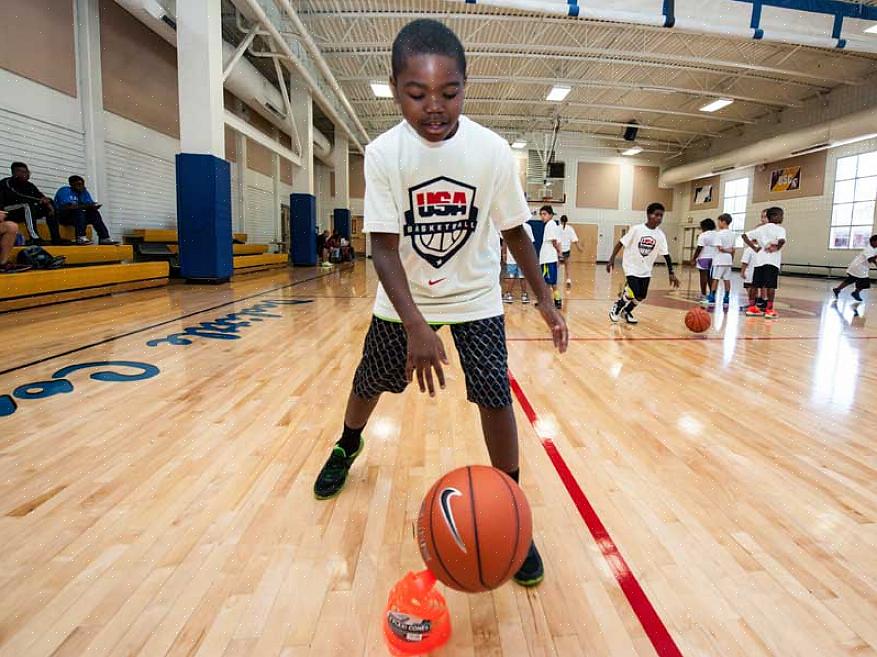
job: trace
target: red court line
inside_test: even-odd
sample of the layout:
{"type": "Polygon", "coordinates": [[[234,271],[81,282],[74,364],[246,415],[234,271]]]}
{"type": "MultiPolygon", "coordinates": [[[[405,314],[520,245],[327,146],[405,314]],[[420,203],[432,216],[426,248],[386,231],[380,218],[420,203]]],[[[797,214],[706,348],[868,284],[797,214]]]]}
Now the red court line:
{"type": "MultiPolygon", "coordinates": [[[[614,336],[570,337],[569,342],[595,342],[616,341],[620,342],[635,341],[723,341],[727,339],[723,336],[703,336],[694,335],[690,336],[642,336],[636,337],[614,336]]],[[[739,341],[812,341],[821,339],[825,336],[737,336],[732,340],[739,341]]],[[[536,337],[507,337],[506,342],[552,342],[554,338],[536,337]]],[[[860,336],[842,335],[845,340],[876,340],[877,336],[860,336]]]]}
{"type": "Polygon", "coordinates": [[[572,500],[615,577],[615,578],[659,657],[683,657],[680,650],[623,557],[618,548],[571,472],[552,439],[540,435],[536,424],[538,416],[513,374],[509,370],[508,375],[511,387],[525,414],[533,426],[535,432],[572,500]]]}

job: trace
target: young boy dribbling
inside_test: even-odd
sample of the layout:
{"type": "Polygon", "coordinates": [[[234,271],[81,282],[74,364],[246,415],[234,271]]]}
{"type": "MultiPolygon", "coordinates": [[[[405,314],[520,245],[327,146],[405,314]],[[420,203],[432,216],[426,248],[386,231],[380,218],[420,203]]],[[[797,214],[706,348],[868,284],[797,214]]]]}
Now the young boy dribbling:
{"type": "MultiPolygon", "coordinates": [[[[504,317],[499,280],[500,255],[498,230],[539,301],[539,309],[552,334],[555,347],[564,353],[568,339],[565,322],[552,304],[552,296],[541,275],[532,242],[521,225],[531,217],[507,141],[462,115],[467,60],[457,35],[437,21],[421,19],[404,26],[393,43],[391,88],[404,120],[367,145],[365,159],[364,231],[371,234],[373,262],[380,281],[371,323],[347,403],[343,432],[314,483],[314,494],[319,500],[331,498],[343,489],[350,467],[363,448],[362,433],[383,392],[401,393],[416,374],[420,391],[435,395],[436,381],[444,389],[444,367],[449,363],[437,329],[449,323],[465,377],[468,400],[477,405],[491,464],[519,481],[517,430],[508,380],[504,317]]],[[[514,580],[523,586],[534,586],[543,579],[543,564],[533,543],[514,580]]]]}
{"type": "Polygon", "coordinates": [[[670,284],[677,289],[680,284],[674,273],[666,236],[659,227],[663,220],[665,209],[661,203],[651,203],[647,208],[647,219],[645,223],[634,226],[617,242],[606,266],[606,271],[611,274],[618,254],[624,248],[622,267],[626,276],[626,282],[622,289],[618,299],[608,311],[611,322],[618,322],[622,316],[628,324],[637,324],[638,320],[632,314],[637,305],[646,299],[651,279],[653,266],[658,255],[663,256],[667,265],[670,284]]]}

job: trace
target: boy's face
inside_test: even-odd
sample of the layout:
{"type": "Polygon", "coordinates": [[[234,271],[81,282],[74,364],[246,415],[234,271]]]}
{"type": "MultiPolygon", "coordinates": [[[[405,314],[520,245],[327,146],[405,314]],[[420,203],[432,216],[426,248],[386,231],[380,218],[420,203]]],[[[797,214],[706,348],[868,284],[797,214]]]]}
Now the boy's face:
{"type": "Polygon", "coordinates": [[[85,189],[85,185],[84,181],[80,180],[76,180],[71,184],[71,188],[78,193],[82,193],[85,189]]]}
{"type": "Polygon", "coordinates": [[[543,222],[547,222],[551,220],[553,216],[549,212],[542,210],[544,211],[540,211],[540,217],[543,222]]]}
{"type": "Polygon", "coordinates": [[[719,229],[724,230],[728,229],[729,228],[729,224],[722,220],[718,220],[718,225],[719,229]]]}
{"type": "Polygon", "coordinates": [[[778,215],[774,215],[773,218],[768,218],[768,220],[772,223],[778,224],[782,224],[783,222],[784,217],[783,213],[779,213],[778,215]]]}
{"type": "Polygon", "coordinates": [[[660,210],[656,210],[656,211],[652,213],[647,215],[647,225],[651,228],[655,228],[659,226],[663,221],[664,211],[660,210]]]}
{"type": "Polygon", "coordinates": [[[405,119],[421,137],[430,142],[440,142],[452,136],[456,131],[460,114],[463,108],[465,80],[455,59],[442,55],[426,54],[408,56],[403,70],[399,72],[398,78],[391,78],[390,82],[395,98],[405,119]]]}
{"type": "Polygon", "coordinates": [[[760,224],[764,224],[768,222],[768,219],[766,211],[762,211],[760,217],[760,224]]]}
{"type": "Polygon", "coordinates": [[[13,170],[13,178],[18,180],[27,181],[29,180],[30,174],[28,167],[18,167],[13,170]]]}

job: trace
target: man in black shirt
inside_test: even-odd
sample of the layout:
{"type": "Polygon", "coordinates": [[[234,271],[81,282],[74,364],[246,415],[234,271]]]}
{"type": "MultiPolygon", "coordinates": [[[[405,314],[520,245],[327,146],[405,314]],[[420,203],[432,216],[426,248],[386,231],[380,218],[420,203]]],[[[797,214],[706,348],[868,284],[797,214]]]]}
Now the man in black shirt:
{"type": "Polygon", "coordinates": [[[58,221],[55,215],[53,203],[34,184],[29,181],[30,175],[28,166],[21,162],[14,162],[11,166],[12,176],[0,181],[0,209],[5,209],[8,213],[8,219],[19,223],[25,222],[31,243],[41,243],[39,235],[36,229],[36,219],[45,218],[49,228],[52,244],[62,244],[58,221]]]}

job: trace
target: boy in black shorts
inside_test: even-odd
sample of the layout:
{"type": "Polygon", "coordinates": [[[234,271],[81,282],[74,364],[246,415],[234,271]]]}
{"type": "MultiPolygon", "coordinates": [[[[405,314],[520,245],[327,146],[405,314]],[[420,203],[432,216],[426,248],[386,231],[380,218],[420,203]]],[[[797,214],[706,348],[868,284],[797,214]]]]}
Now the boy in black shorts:
{"type": "Polygon", "coordinates": [[[838,286],[832,290],[836,300],[844,288],[855,283],[855,290],[851,296],[857,301],[862,301],[860,294],[861,291],[870,288],[869,270],[871,265],[877,263],[877,234],[870,236],[869,243],[853,260],[847,268],[847,278],[838,286]]]}
{"type": "Polygon", "coordinates": [[[670,283],[673,287],[678,288],[680,283],[674,273],[666,236],[659,227],[662,222],[665,210],[661,203],[651,203],[647,208],[647,222],[634,226],[619,240],[615,246],[606,267],[608,273],[612,272],[618,252],[624,249],[622,265],[626,278],[626,282],[617,301],[613,305],[609,312],[610,321],[617,322],[622,316],[628,324],[637,324],[638,320],[633,315],[633,309],[646,298],[654,264],[658,255],[663,256],[667,265],[670,283]]]}
{"type": "MultiPolygon", "coordinates": [[[[313,487],[317,499],[328,499],[342,490],[352,463],[365,445],[361,434],[382,393],[401,393],[416,374],[419,389],[435,396],[435,380],[444,389],[443,366],[449,363],[437,329],[449,323],[465,377],[468,400],[478,405],[491,463],[518,482],[519,474],[517,433],[508,378],[503,308],[499,280],[500,253],[498,229],[540,302],[539,308],[560,353],[567,349],[566,323],[553,306],[551,293],[541,277],[533,245],[522,226],[530,216],[509,145],[503,138],[461,115],[466,77],[466,60],[462,45],[452,31],[434,20],[416,20],[402,29],[393,43],[391,88],[405,120],[374,140],[366,149],[365,172],[364,231],[371,234],[373,262],[380,281],[373,316],[346,408],[343,431],[313,487]]],[[[514,580],[529,587],[543,580],[543,564],[534,543],[514,580]]]]}

